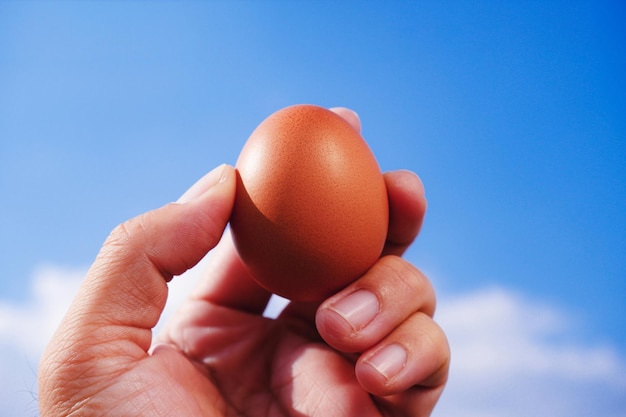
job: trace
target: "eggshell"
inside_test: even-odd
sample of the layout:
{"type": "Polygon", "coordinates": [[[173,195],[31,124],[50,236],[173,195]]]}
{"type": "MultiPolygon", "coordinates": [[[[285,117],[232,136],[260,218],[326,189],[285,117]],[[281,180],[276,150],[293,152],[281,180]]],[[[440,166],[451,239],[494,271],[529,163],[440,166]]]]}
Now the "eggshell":
{"type": "Polygon", "coordinates": [[[253,132],[244,146],[236,164],[238,182],[235,203],[231,219],[231,230],[234,242],[240,256],[258,283],[273,293],[298,301],[319,301],[354,281],[371,267],[380,256],[386,239],[388,223],[388,201],[384,180],[376,160],[363,138],[342,118],[329,110],[314,105],[297,105],[282,109],[268,117],[253,132]]]}

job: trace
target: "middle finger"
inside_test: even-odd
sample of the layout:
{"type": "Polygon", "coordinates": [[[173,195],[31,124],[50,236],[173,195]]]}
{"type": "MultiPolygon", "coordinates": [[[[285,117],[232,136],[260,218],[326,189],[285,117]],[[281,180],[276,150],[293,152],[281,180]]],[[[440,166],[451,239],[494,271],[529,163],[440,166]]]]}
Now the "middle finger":
{"type": "Polygon", "coordinates": [[[430,316],[434,315],[435,303],[435,295],[434,290],[428,279],[416,268],[406,261],[396,256],[387,256],[382,258],[361,278],[323,303],[317,311],[316,322],[318,330],[326,342],[336,349],[346,352],[361,352],[376,344],[406,319],[418,311],[430,316]]]}

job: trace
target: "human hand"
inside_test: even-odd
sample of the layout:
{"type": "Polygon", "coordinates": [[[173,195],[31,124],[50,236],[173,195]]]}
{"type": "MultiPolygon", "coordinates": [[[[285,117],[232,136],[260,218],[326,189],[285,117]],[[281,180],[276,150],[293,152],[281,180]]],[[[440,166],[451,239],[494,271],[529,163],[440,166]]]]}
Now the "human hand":
{"type": "MultiPolygon", "coordinates": [[[[271,295],[252,280],[235,251],[228,234],[221,238],[234,202],[235,178],[233,167],[221,166],[203,178],[176,202],[124,223],[112,232],[86,277],[77,296],[42,357],[39,378],[41,416],[247,416],[429,416],[447,379],[449,351],[445,336],[432,319],[436,297],[428,280],[415,268],[399,257],[418,234],[426,206],[421,184],[415,175],[404,171],[385,174],[390,204],[390,226],[384,256],[361,278],[321,304],[290,303],[276,320],[261,316],[271,295]],[[151,329],[156,325],[167,298],[167,281],[194,265],[220,241],[212,256],[204,277],[161,336],[154,342],[151,329]]],[[[359,129],[358,118],[344,109],[334,110],[359,129]]]]}

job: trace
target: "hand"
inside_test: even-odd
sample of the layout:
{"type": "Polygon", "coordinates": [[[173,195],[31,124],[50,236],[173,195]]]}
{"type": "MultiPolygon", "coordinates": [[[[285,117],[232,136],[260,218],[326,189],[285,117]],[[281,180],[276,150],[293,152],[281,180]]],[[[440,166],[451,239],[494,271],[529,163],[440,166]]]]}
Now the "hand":
{"type": "MultiPolygon", "coordinates": [[[[261,317],[270,295],[251,279],[236,253],[228,234],[221,238],[234,202],[235,178],[233,167],[223,166],[209,173],[176,202],[129,221],[113,230],[86,277],[77,296],[42,357],[39,375],[40,416],[247,416],[428,416],[440,395],[447,378],[449,351],[445,336],[432,319],[436,297],[429,282],[417,269],[399,257],[418,233],[426,207],[422,185],[415,175],[404,171],[385,174],[390,203],[390,228],[384,256],[361,278],[319,305],[290,303],[277,319],[261,317]],[[156,325],[167,298],[167,281],[193,266],[217,244],[204,277],[158,340],[154,343],[151,329],[156,325]]],[[[359,129],[358,119],[344,109],[335,110],[359,129]]]]}

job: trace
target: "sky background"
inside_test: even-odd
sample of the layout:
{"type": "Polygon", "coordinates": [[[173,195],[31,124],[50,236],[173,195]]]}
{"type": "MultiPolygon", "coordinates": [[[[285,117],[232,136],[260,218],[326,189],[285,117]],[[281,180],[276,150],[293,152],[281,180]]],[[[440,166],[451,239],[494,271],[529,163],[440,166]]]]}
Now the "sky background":
{"type": "MultiPolygon", "coordinates": [[[[2,1],[0,5],[0,372],[0,417],[36,415],[35,382],[39,355],[108,232],[122,221],[178,198],[194,181],[222,162],[233,164],[248,135],[266,116],[283,107],[299,103],[350,107],[360,114],[364,135],[383,170],[410,169],[421,175],[430,205],[421,235],[405,256],[429,275],[440,297],[436,318],[450,338],[453,356],[450,383],[433,415],[450,417],[533,416],[626,416],[626,36],[626,6],[620,1],[351,2],[325,1],[122,2],[118,1],[84,2],[2,1]]],[[[168,312],[184,296],[196,275],[195,271],[174,282],[168,312]]]]}

